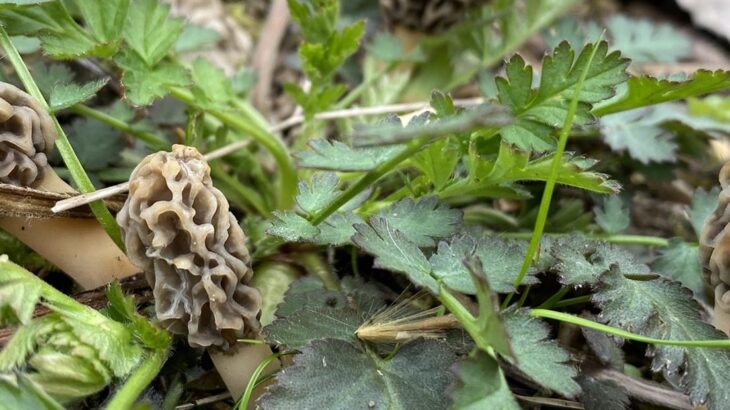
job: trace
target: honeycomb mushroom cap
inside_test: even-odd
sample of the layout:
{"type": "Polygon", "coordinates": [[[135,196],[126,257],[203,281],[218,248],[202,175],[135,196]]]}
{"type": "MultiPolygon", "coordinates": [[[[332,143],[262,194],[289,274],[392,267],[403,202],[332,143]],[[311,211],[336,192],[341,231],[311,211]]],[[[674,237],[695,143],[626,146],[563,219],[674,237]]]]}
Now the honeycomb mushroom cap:
{"type": "Polygon", "coordinates": [[[722,167],[719,177],[722,189],[720,193],[718,205],[714,212],[706,219],[700,239],[699,253],[706,281],[714,288],[715,296],[715,309],[730,314],[730,161],[722,167]]]}
{"type": "Polygon", "coordinates": [[[53,143],[57,135],[53,120],[40,103],[31,96],[11,84],[0,82],[0,182],[20,186],[32,186],[39,181],[48,167],[47,156],[53,148],[53,143]]]}
{"type": "Polygon", "coordinates": [[[218,346],[225,349],[237,338],[251,336],[259,330],[257,318],[261,303],[260,292],[247,284],[252,276],[249,253],[246,247],[246,237],[233,214],[224,195],[212,185],[209,167],[197,149],[175,144],[171,153],[161,152],[149,155],[136,167],[131,176],[129,197],[116,218],[123,231],[128,255],[132,263],[143,269],[153,290],[157,319],[171,332],[187,336],[190,345],[196,347],[218,346]]]}

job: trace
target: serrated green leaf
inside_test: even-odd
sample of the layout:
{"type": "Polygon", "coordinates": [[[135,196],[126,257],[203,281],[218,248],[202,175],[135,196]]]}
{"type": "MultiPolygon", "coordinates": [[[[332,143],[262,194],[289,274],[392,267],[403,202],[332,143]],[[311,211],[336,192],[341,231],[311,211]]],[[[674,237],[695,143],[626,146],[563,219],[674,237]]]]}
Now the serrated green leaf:
{"type": "MultiPolygon", "coordinates": [[[[458,235],[451,239],[451,242],[440,242],[436,253],[431,256],[430,261],[434,275],[444,282],[447,287],[460,292],[470,294],[475,294],[476,290],[468,270],[464,265],[465,258],[475,256],[481,259],[484,271],[492,289],[500,293],[514,292],[513,284],[519,272],[526,250],[526,243],[501,239],[496,236],[485,234],[476,239],[466,235],[458,235]]],[[[523,281],[526,285],[538,283],[535,277],[536,271],[531,268],[523,281]]]]}
{"type": "Polygon", "coordinates": [[[190,24],[186,24],[176,41],[173,48],[178,53],[183,53],[208,48],[206,47],[211,47],[219,41],[221,36],[217,31],[209,28],[190,24]]]}
{"type": "Polygon", "coordinates": [[[581,401],[587,410],[625,410],[629,408],[631,401],[623,387],[610,380],[604,380],[595,378],[589,375],[582,375],[577,379],[582,389],[581,401]]]}
{"type": "Polygon", "coordinates": [[[718,204],[720,191],[719,187],[715,187],[708,191],[698,187],[692,198],[692,203],[688,211],[689,218],[692,226],[697,236],[700,237],[704,226],[705,221],[715,210],[718,204]]]}
{"type": "Polygon", "coordinates": [[[198,57],[192,64],[192,68],[191,73],[194,86],[194,94],[198,99],[198,104],[215,108],[221,108],[225,109],[227,103],[235,99],[231,82],[222,71],[207,60],[198,57]]]}
{"type": "Polygon", "coordinates": [[[647,275],[651,272],[646,265],[637,261],[630,252],[611,244],[588,240],[582,236],[576,234],[562,237],[551,242],[549,253],[555,260],[553,268],[559,273],[561,282],[568,285],[594,284],[615,265],[622,274],[647,275]]]}
{"type": "Polygon", "coordinates": [[[358,224],[354,226],[357,232],[352,238],[353,242],[359,247],[375,256],[375,267],[401,272],[407,275],[411,281],[418,285],[425,287],[433,293],[438,293],[438,284],[431,274],[431,267],[426,257],[415,243],[411,241],[401,232],[393,227],[388,220],[382,217],[372,217],[367,224],[358,224]]]}
{"type": "Polygon", "coordinates": [[[125,89],[125,97],[132,105],[145,106],[162,97],[167,94],[167,86],[174,85],[185,85],[189,83],[189,76],[185,68],[176,63],[164,61],[153,67],[147,67],[141,58],[130,52],[122,54],[114,60],[124,71],[122,78],[122,83],[125,89]]]}
{"type": "Polygon", "coordinates": [[[317,169],[349,172],[368,171],[374,168],[380,164],[392,158],[402,151],[405,147],[399,146],[369,147],[363,148],[354,148],[341,142],[317,139],[309,142],[311,151],[302,151],[294,155],[298,161],[298,167],[317,169]]]}
{"type": "Polygon", "coordinates": [[[625,89],[618,93],[616,97],[594,107],[593,114],[600,117],[609,114],[646,106],[654,105],[664,102],[685,99],[691,97],[698,96],[730,88],[730,71],[716,70],[718,71],[699,70],[686,80],[678,80],[660,79],[648,76],[631,77],[628,81],[625,89]]]}
{"type": "MultiPolygon", "coordinates": [[[[699,313],[701,308],[693,299],[689,290],[674,282],[670,282],[662,278],[649,281],[627,279],[616,270],[604,276],[603,282],[592,299],[602,310],[600,317],[607,324],[649,337],[673,340],[697,340],[726,339],[725,335],[710,325],[702,321],[699,313]]],[[[723,349],[691,348],[675,346],[654,346],[649,352],[653,354],[652,370],[662,372],[665,378],[675,385],[680,386],[688,393],[692,404],[696,406],[706,401],[709,410],[722,410],[730,400],[730,389],[725,388],[727,372],[730,368],[730,351],[723,349]]]]}
{"type": "Polygon", "coordinates": [[[464,360],[457,365],[455,371],[459,382],[452,394],[453,402],[453,409],[464,410],[497,409],[506,410],[517,410],[521,408],[512,394],[502,371],[495,359],[480,351],[474,357],[464,360]]]}
{"type": "MultiPolygon", "coordinates": [[[[95,364],[94,359],[53,351],[47,351],[41,350],[30,359],[29,363],[35,371],[28,375],[29,379],[43,387],[43,390],[53,397],[61,401],[69,401],[85,397],[98,392],[111,382],[111,376],[107,369],[95,364]]],[[[76,346],[76,355],[83,347],[76,346]]]]}
{"type": "Polygon", "coordinates": [[[378,214],[382,219],[386,220],[390,229],[398,231],[418,247],[431,247],[436,245],[435,239],[451,236],[462,226],[462,214],[460,210],[450,208],[444,204],[439,203],[437,197],[426,197],[415,201],[409,198],[397,202],[378,214]]]}
{"type": "Polygon", "coordinates": [[[94,171],[103,169],[120,160],[122,151],[124,144],[118,131],[100,122],[84,118],[76,119],[70,126],[65,128],[70,143],[84,168],[89,171],[94,171]]]}
{"type": "Polygon", "coordinates": [[[689,56],[691,52],[691,41],[687,36],[668,24],[656,24],[648,20],[640,19],[633,19],[623,15],[613,15],[606,21],[607,28],[610,35],[612,48],[620,50],[622,54],[629,58],[634,62],[643,63],[649,62],[674,63],[689,56]]]}
{"type": "Polygon", "coordinates": [[[676,119],[675,115],[668,110],[661,107],[651,107],[627,111],[605,116],[600,119],[601,132],[605,141],[613,150],[618,152],[626,150],[631,157],[643,163],[672,161],[676,159],[675,153],[678,146],[672,141],[669,132],[660,125],[665,121],[676,119]]]}
{"type": "Polygon", "coordinates": [[[37,37],[19,36],[11,36],[11,41],[16,48],[20,54],[29,54],[37,52],[41,49],[41,45],[40,41],[37,37]]]}
{"type": "Polygon", "coordinates": [[[313,225],[306,219],[291,211],[276,211],[273,215],[274,219],[272,221],[271,227],[268,228],[267,232],[272,235],[282,238],[289,242],[306,241],[310,241],[316,237],[319,233],[319,228],[313,225]]]}
{"type": "Polygon", "coordinates": [[[183,19],[169,17],[169,11],[170,7],[156,0],[131,0],[124,30],[124,38],[127,43],[145,63],[150,68],[156,65],[168,52],[177,40],[184,26],[183,19]]]}
{"type": "Polygon", "coordinates": [[[77,0],[75,3],[85,22],[91,32],[100,43],[111,43],[115,42],[120,38],[127,14],[129,5],[129,0],[113,0],[99,1],[77,0]]]}
{"type": "Polygon", "coordinates": [[[45,64],[39,62],[30,67],[34,80],[43,94],[46,98],[50,97],[52,90],[59,85],[71,84],[74,80],[74,74],[67,66],[61,63],[55,63],[45,64]]]}
{"type": "Polygon", "coordinates": [[[357,342],[355,333],[361,322],[361,318],[354,310],[347,308],[332,308],[328,306],[314,308],[302,308],[284,318],[277,319],[265,328],[264,332],[267,342],[284,345],[289,349],[300,349],[308,344],[313,340],[328,339],[335,339],[353,343],[357,342]]]}
{"type": "Polygon", "coordinates": [[[277,383],[268,389],[257,403],[264,409],[278,409],[285,408],[312,409],[326,407],[332,409],[348,409],[359,408],[404,410],[413,408],[441,410],[447,407],[446,390],[452,379],[449,368],[456,359],[455,354],[443,343],[430,340],[418,340],[400,347],[391,359],[383,359],[371,352],[366,353],[346,342],[338,340],[316,340],[300,350],[303,352],[294,358],[294,364],[276,375],[277,383]]]}
{"type": "Polygon", "coordinates": [[[594,210],[596,217],[596,222],[606,233],[611,235],[621,233],[627,229],[630,223],[630,218],[629,211],[620,196],[616,195],[606,197],[603,201],[602,207],[595,207],[594,210]]]}
{"type": "Polygon", "coordinates": [[[0,324],[4,325],[18,323],[26,326],[32,318],[36,306],[39,302],[42,295],[42,289],[40,284],[19,279],[0,282],[0,324]]]}
{"type": "Polygon", "coordinates": [[[350,239],[356,232],[354,226],[357,224],[363,224],[364,220],[351,212],[337,212],[318,225],[319,232],[313,240],[316,244],[325,245],[340,246],[351,242],[350,239]]]}
{"type": "Polygon", "coordinates": [[[283,302],[277,306],[275,314],[277,318],[285,318],[290,316],[301,310],[331,308],[343,309],[347,307],[347,300],[345,295],[340,292],[326,290],[321,280],[316,277],[304,277],[293,282],[285,294],[283,302]]]}
{"type": "Polygon", "coordinates": [[[570,358],[569,353],[561,348],[556,340],[550,339],[550,331],[547,325],[539,319],[531,317],[528,309],[513,309],[503,313],[504,324],[510,337],[510,344],[515,357],[515,364],[521,373],[540,385],[560,394],[565,397],[573,398],[579,395],[581,391],[580,387],[574,379],[577,374],[576,369],[569,364],[570,358]]]}
{"type": "Polygon", "coordinates": [[[328,205],[334,200],[340,191],[337,188],[339,180],[334,172],[325,172],[323,173],[315,173],[312,177],[311,183],[300,182],[298,186],[298,194],[296,198],[297,203],[302,210],[310,215],[314,214],[328,205]]]}
{"type": "Polygon", "coordinates": [[[54,87],[50,95],[49,103],[52,111],[58,111],[72,106],[85,101],[93,97],[99,90],[105,86],[109,79],[105,78],[89,82],[82,85],[78,85],[74,83],[66,84],[60,84],[54,87]]]}
{"type": "Polygon", "coordinates": [[[705,287],[702,274],[702,269],[698,255],[698,246],[690,244],[678,238],[674,238],[669,241],[669,246],[660,250],[660,255],[655,261],[653,266],[655,271],[669,278],[679,281],[683,285],[693,291],[695,297],[704,298],[704,291],[705,287]]]}
{"type": "Polygon", "coordinates": [[[506,68],[506,78],[500,77],[496,79],[500,102],[508,106],[517,118],[516,122],[501,129],[500,133],[505,140],[525,150],[546,151],[553,147],[552,131],[564,123],[569,103],[581,73],[587,70],[587,74],[580,93],[578,109],[575,118],[575,124],[585,124],[591,117],[590,110],[594,104],[612,97],[616,86],[624,82],[627,77],[625,70],[628,64],[628,60],[621,58],[618,52],[608,53],[608,45],[604,42],[586,45],[576,58],[568,42],[563,42],[550,54],[544,58],[539,89],[532,89],[532,70],[519,55],[512,58],[506,68]],[[589,68],[585,67],[596,46],[595,55],[589,68]]]}

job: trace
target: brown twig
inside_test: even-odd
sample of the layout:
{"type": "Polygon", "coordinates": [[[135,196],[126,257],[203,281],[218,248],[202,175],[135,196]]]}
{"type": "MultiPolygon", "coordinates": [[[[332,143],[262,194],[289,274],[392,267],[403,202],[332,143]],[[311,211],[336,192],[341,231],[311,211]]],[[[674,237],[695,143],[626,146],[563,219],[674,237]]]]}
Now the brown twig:
{"type": "Polygon", "coordinates": [[[642,402],[650,404],[678,410],[690,410],[694,408],[690,403],[688,396],[651,381],[634,378],[618,371],[613,369],[601,369],[594,372],[591,376],[597,379],[612,382],[622,387],[630,397],[642,402]]]}
{"type": "Polygon", "coordinates": [[[261,30],[258,43],[254,52],[252,64],[257,74],[257,81],[251,93],[252,97],[252,104],[260,111],[266,115],[270,111],[271,105],[271,88],[274,71],[278,57],[280,45],[286,31],[289,21],[289,12],[286,0],[274,0],[261,30]]]}

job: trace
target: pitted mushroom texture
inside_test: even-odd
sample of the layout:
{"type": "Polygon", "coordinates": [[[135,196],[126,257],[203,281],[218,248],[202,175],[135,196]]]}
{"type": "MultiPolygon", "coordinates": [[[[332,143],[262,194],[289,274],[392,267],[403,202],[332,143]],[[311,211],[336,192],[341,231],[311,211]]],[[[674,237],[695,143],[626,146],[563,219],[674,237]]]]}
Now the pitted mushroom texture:
{"type": "Polygon", "coordinates": [[[147,156],[131,174],[128,199],[116,218],[123,231],[128,255],[133,263],[144,270],[148,281],[153,289],[157,317],[161,324],[173,333],[187,335],[189,345],[196,347],[218,346],[226,349],[237,338],[253,335],[259,328],[257,317],[261,303],[260,292],[247,284],[252,276],[245,235],[229,209],[228,202],[221,192],[212,185],[209,167],[196,149],[180,145],[174,145],[171,153],[160,152],[147,156]]]}
{"type": "Polygon", "coordinates": [[[715,290],[715,308],[730,313],[730,161],[722,167],[719,177],[722,189],[719,198],[718,206],[714,212],[705,222],[700,240],[699,254],[703,265],[703,271],[706,279],[715,290]]]}
{"type": "Polygon", "coordinates": [[[34,98],[11,84],[0,82],[0,182],[19,186],[32,187],[41,177],[48,167],[47,156],[53,148],[53,143],[57,135],[52,118],[34,98]]]}

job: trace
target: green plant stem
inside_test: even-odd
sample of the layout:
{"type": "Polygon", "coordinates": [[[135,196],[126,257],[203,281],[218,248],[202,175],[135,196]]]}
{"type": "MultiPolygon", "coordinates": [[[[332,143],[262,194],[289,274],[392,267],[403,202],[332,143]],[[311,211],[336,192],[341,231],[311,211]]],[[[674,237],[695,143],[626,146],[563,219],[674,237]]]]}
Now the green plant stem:
{"type": "MultiPolygon", "coordinates": [[[[519,287],[527,273],[535,255],[540,243],[546,222],[553,193],[555,187],[558,174],[570,131],[573,124],[579,100],[580,93],[584,82],[593,60],[598,49],[598,44],[595,44],[584,69],[583,69],[573,92],[573,97],[570,102],[564,123],[559,135],[558,144],[551,165],[549,178],[546,182],[535,225],[528,249],[520,271],[514,283],[515,288],[519,287]]],[[[509,297],[505,300],[509,301],[509,297]]]]}
{"type": "Polygon", "coordinates": [[[341,207],[361,192],[369,187],[378,180],[401,163],[409,158],[422,149],[425,144],[431,140],[431,136],[424,136],[410,141],[405,145],[405,149],[399,154],[387,161],[379,165],[367,173],[341,193],[323,209],[312,217],[310,221],[313,225],[317,225],[322,222],[341,207]]]}
{"type": "Polygon", "coordinates": [[[137,368],[116,393],[106,407],[107,410],[127,410],[133,408],[133,405],[139,396],[158,374],[166,360],[168,355],[168,349],[161,349],[154,352],[143,361],[141,365],[137,368]]]}
{"type": "Polygon", "coordinates": [[[165,150],[169,148],[171,144],[167,141],[151,133],[137,129],[123,121],[116,118],[106,113],[82,104],[77,104],[70,107],[71,111],[83,116],[94,119],[107,125],[141,140],[149,145],[153,149],[165,150]]]}
{"type": "Polygon", "coordinates": [[[573,305],[587,303],[591,302],[592,298],[592,295],[584,295],[576,297],[562,300],[555,303],[552,307],[555,308],[571,306],[573,305]]]}
{"type": "Polygon", "coordinates": [[[346,108],[357,100],[369,86],[393,69],[397,66],[397,63],[391,62],[379,70],[366,80],[360,83],[354,88],[344,97],[333,106],[332,109],[337,110],[346,108]]]}
{"type": "Polygon", "coordinates": [[[486,352],[493,352],[491,345],[485,340],[476,319],[463,305],[458,299],[451,294],[445,286],[441,285],[437,298],[442,304],[448,310],[453,314],[467,332],[472,338],[478,347],[486,352]]]}
{"type": "Polygon", "coordinates": [[[552,308],[556,303],[560,301],[565,294],[567,294],[570,289],[570,286],[564,286],[553,295],[540,305],[539,304],[539,308],[546,309],[552,308]]]}
{"type": "Polygon", "coordinates": [[[222,181],[242,199],[246,203],[252,207],[264,217],[270,217],[271,212],[265,204],[263,200],[256,191],[245,186],[237,179],[226,173],[216,161],[209,162],[211,169],[212,176],[222,181]]]}
{"type": "MultiPolygon", "coordinates": [[[[611,243],[631,245],[641,245],[650,246],[665,247],[669,245],[669,240],[664,238],[651,236],[635,235],[587,235],[591,239],[600,240],[611,243]]],[[[532,233],[524,232],[506,232],[499,235],[503,237],[515,239],[529,239],[532,237],[532,233]]],[[[561,233],[547,233],[543,235],[560,236],[566,235],[561,233]]]]}
{"type": "Polygon", "coordinates": [[[670,340],[653,338],[640,335],[626,331],[622,329],[606,325],[566,313],[543,309],[534,309],[530,311],[531,316],[557,320],[575,325],[592,329],[617,336],[629,340],[658,345],[664,345],[690,347],[721,348],[730,348],[730,339],[702,340],[670,340]]]}
{"type": "MultiPolygon", "coordinates": [[[[82,193],[89,193],[96,190],[82,166],[56,116],[52,114],[46,101],[17,50],[11,41],[5,29],[0,24],[0,43],[19,78],[30,95],[34,97],[51,116],[58,134],[55,144],[57,149],[68,169],[74,182],[82,193]]],[[[124,249],[120,230],[114,218],[102,201],[95,201],[88,205],[103,228],[120,249],[124,249]]]]}
{"type": "Polygon", "coordinates": [[[326,262],[319,254],[312,252],[306,252],[308,253],[301,254],[298,259],[301,264],[309,273],[313,273],[320,278],[328,290],[340,291],[341,288],[339,280],[326,262]]]}
{"type": "Polygon", "coordinates": [[[200,105],[191,93],[179,87],[170,87],[169,90],[172,96],[187,104],[210,114],[234,130],[250,136],[262,145],[271,153],[279,168],[277,197],[279,209],[287,209],[292,207],[297,190],[298,176],[293,160],[286,146],[282,140],[261,127],[258,120],[249,118],[251,116],[244,112],[224,112],[200,105]]]}
{"type": "Polygon", "coordinates": [[[283,353],[273,353],[261,361],[251,376],[251,377],[237,407],[240,410],[246,410],[257,381],[262,373],[266,368],[269,364],[278,359],[283,353]]]}

